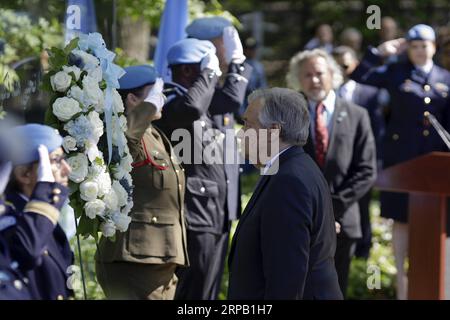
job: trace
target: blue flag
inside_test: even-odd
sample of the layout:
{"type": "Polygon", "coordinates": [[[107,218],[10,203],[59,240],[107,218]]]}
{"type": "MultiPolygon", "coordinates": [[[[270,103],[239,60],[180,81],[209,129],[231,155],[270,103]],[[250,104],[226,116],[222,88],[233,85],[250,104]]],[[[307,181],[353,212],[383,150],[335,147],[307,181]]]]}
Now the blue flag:
{"type": "Polygon", "coordinates": [[[171,80],[168,70],[167,61],[167,53],[170,47],[178,41],[186,38],[185,28],[186,28],[188,21],[188,5],[187,0],[167,0],[165,6],[161,21],[158,37],[158,42],[154,58],[154,65],[159,74],[163,77],[164,81],[171,80]]]}
{"type": "Polygon", "coordinates": [[[97,31],[96,16],[93,0],[68,0],[67,5],[65,19],[65,42],[66,44],[76,37],[82,34],[92,33],[97,31]]]}

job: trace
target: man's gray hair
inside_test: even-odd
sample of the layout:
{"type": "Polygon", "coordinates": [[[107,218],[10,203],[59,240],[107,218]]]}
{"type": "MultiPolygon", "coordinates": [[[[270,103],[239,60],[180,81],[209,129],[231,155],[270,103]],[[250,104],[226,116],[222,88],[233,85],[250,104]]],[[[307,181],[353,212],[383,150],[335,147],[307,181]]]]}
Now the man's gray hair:
{"type": "Polygon", "coordinates": [[[258,119],[261,124],[264,128],[269,128],[276,123],[281,126],[280,138],[282,141],[291,145],[297,145],[302,146],[306,144],[309,132],[309,113],[307,101],[302,94],[293,90],[285,88],[271,88],[267,89],[260,89],[251,93],[248,98],[249,103],[257,99],[262,99],[263,106],[259,114],[258,119]]]}
{"type": "Polygon", "coordinates": [[[299,79],[299,75],[303,64],[305,61],[313,58],[320,57],[324,58],[332,74],[333,80],[333,88],[338,89],[343,82],[343,77],[342,72],[339,66],[332,56],[322,49],[315,49],[309,50],[302,51],[298,53],[291,58],[289,66],[289,70],[287,74],[286,79],[288,86],[293,89],[298,91],[302,90],[299,79]]]}

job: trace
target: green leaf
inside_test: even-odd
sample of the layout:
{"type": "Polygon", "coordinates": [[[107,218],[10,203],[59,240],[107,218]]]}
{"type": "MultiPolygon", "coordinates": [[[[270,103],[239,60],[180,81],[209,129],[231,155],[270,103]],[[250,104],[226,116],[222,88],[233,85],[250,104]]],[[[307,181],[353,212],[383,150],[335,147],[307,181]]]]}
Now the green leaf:
{"type": "Polygon", "coordinates": [[[58,130],[60,129],[60,122],[57,118],[53,113],[51,105],[47,108],[47,109],[45,113],[45,121],[44,119],[45,124],[58,130]]]}
{"type": "Polygon", "coordinates": [[[71,51],[78,47],[79,38],[75,38],[71,40],[68,45],[64,48],[64,53],[65,51],[66,55],[69,55],[71,51]]]}
{"type": "Polygon", "coordinates": [[[59,71],[62,67],[63,66],[68,64],[68,57],[66,53],[62,49],[54,47],[52,47],[49,51],[49,63],[50,67],[54,70],[59,71]]]}

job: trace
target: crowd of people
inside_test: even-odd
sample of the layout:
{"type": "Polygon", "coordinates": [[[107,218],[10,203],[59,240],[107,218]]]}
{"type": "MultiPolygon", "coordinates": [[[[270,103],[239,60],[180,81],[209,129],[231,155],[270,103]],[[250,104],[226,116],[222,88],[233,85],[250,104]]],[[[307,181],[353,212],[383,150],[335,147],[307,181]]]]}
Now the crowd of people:
{"type": "MultiPolygon", "coordinates": [[[[332,27],[324,24],[317,28],[316,36],[291,58],[284,88],[267,88],[263,67],[255,58],[256,42],[249,40],[243,42],[229,20],[221,17],[195,19],[186,29],[188,37],[174,44],[166,54],[172,80],[164,83],[152,66],[138,65],[125,68],[126,74],[118,80],[128,125],[126,135],[133,160],[134,202],[129,230],[117,234],[115,241],[101,238],[95,255],[97,279],[108,299],[217,300],[228,251],[229,281],[228,299],[345,299],[352,256],[369,258],[371,245],[371,231],[369,205],[378,171],[432,151],[446,151],[446,146],[424,115],[427,110],[446,128],[450,128],[450,87],[449,56],[450,40],[435,33],[432,27],[422,24],[412,26],[402,38],[392,17],[383,18],[379,45],[362,50],[363,37],[357,29],[344,29],[335,47],[332,27]],[[241,209],[239,160],[216,162],[203,151],[200,163],[195,152],[178,162],[174,152],[174,133],[181,128],[189,133],[192,150],[205,150],[215,141],[220,160],[238,154],[238,143],[224,143],[235,140],[233,129],[237,120],[243,124],[242,132],[265,130],[266,136],[249,147],[271,152],[269,160],[252,163],[263,172],[246,207],[241,209]],[[229,244],[232,221],[239,221],[230,249],[229,244]]],[[[12,128],[20,141],[11,142],[3,131],[0,144],[0,299],[66,299],[74,296],[67,286],[67,270],[73,263],[73,256],[64,231],[58,223],[61,208],[67,203],[69,167],[64,159],[61,136],[48,126],[29,124],[12,128]]],[[[380,196],[382,217],[393,219],[393,243],[397,272],[397,299],[407,299],[408,198],[406,194],[382,192],[380,196]]],[[[249,159],[249,148],[244,148],[244,156],[249,159]]]]}

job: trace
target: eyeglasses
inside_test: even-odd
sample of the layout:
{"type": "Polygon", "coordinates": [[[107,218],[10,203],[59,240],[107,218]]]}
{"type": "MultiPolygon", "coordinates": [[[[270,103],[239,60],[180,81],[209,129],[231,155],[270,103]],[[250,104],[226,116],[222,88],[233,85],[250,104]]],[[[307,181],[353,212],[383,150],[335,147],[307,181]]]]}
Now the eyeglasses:
{"type": "Polygon", "coordinates": [[[62,162],[66,160],[66,157],[63,153],[63,155],[52,157],[50,160],[51,164],[55,164],[58,168],[60,168],[62,164],[62,162]]]}

